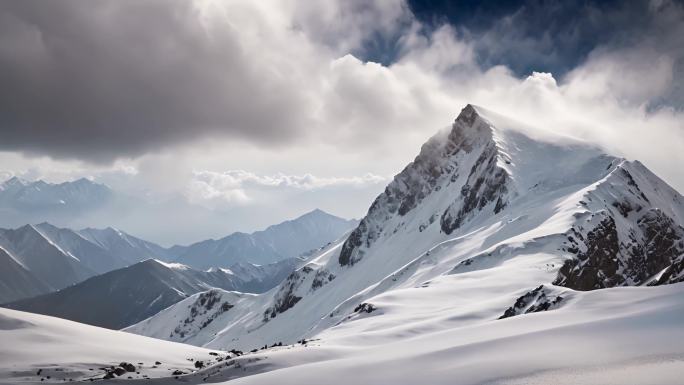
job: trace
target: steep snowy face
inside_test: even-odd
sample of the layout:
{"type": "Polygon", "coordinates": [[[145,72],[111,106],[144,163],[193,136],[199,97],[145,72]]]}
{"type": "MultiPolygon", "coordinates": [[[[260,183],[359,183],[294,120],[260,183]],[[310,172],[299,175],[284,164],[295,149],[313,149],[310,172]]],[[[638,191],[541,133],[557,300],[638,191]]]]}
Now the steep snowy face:
{"type": "Polygon", "coordinates": [[[387,187],[385,191],[372,204],[367,214],[343,245],[339,257],[340,265],[353,265],[362,259],[375,240],[385,234],[395,233],[406,225],[405,217],[413,217],[412,222],[418,220],[421,230],[437,221],[445,234],[450,234],[480,211],[500,212],[507,204],[509,197],[509,187],[507,183],[510,177],[506,170],[498,165],[500,154],[493,138],[493,129],[490,123],[481,117],[473,106],[467,105],[449,130],[440,132],[423,145],[420,153],[387,187]],[[428,212],[417,209],[422,203],[435,195],[441,196],[435,199],[430,203],[438,203],[428,212]]]}
{"type": "Polygon", "coordinates": [[[0,248],[0,304],[22,299],[50,292],[50,288],[23,266],[1,247],[0,248]]]}
{"type": "Polygon", "coordinates": [[[168,250],[156,244],[137,238],[117,229],[109,227],[105,229],[88,228],[78,231],[78,234],[93,243],[112,254],[117,256],[130,264],[138,262],[147,259],[154,258],[158,259],[169,260],[171,256],[168,250]]]}
{"type": "Polygon", "coordinates": [[[52,290],[59,289],[83,280],[95,274],[93,270],[84,264],[75,256],[53,242],[34,226],[27,225],[16,229],[0,229],[0,246],[19,263],[52,290]]]}

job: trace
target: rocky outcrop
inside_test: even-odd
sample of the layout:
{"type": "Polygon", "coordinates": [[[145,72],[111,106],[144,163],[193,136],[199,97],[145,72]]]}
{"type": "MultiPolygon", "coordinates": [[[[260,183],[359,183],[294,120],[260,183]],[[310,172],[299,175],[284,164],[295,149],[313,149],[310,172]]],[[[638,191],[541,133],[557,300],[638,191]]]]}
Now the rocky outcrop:
{"type": "MultiPolygon", "coordinates": [[[[681,261],[684,254],[684,228],[662,209],[653,206],[652,201],[639,185],[632,173],[621,165],[599,190],[603,188],[610,194],[592,193],[585,205],[595,205],[597,201],[603,201],[603,209],[593,214],[588,226],[576,224],[568,234],[565,250],[576,256],[563,263],[554,284],[578,290],[591,290],[618,286],[673,283],[681,280],[681,261]],[[612,197],[612,201],[605,200],[606,196],[612,197]]],[[[673,199],[678,200],[679,194],[673,199]]]]}
{"type": "MultiPolygon", "coordinates": [[[[554,284],[580,290],[589,290],[615,286],[624,281],[624,277],[617,273],[620,263],[618,256],[620,248],[615,223],[612,217],[608,216],[597,224],[585,237],[575,230],[574,234],[583,242],[585,251],[578,251],[575,258],[567,260],[560,269],[554,284]]],[[[576,242],[573,237],[572,242],[576,242]]]]}
{"type": "Polygon", "coordinates": [[[462,200],[458,200],[451,204],[442,214],[440,222],[442,230],[448,234],[459,228],[465,220],[476,212],[483,209],[491,203],[495,203],[493,211],[498,214],[506,205],[504,198],[508,191],[505,183],[509,174],[497,166],[498,154],[494,142],[487,145],[471,169],[466,183],[461,190],[462,200]]]}
{"type": "Polygon", "coordinates": [[[173,331],[168,338],[173,339],[176,335],[182,340],[185,336],[199,331],[207,327],[217,318],[222,314],[230,310],[234,305],[222,299],[221,291],[217,290],[210,290],[200,294],[195,302],[190,308],[190,314],[173,331]]]}
{"type": "Polygon", "coordinates": [[[498,319],[503,319],[522,314],[527,314],[551,310],[559,307],[564,299],[561,295],[553,295],[551,290],[543,285],[541,285],[536,288],[526,293],[517,299],[515,303],[504,312],[498,319]]]}

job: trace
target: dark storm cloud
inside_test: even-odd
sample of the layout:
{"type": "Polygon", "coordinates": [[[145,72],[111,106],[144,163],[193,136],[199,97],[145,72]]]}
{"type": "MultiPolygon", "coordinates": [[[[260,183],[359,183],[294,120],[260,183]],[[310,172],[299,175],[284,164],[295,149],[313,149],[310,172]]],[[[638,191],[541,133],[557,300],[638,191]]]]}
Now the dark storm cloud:
{"type": "Polygon", "coordinates": [[[432,0],[408,0],[411,8],[418,18],[428,26],[436,27],[443,23],[453,24],[474,42],[478,63],[486,68],[496,65],[505,65],[522,77],[534,71],[551,72],[560,77],[586,61],[594,50],[610,50],[649,44],[666,53],[684,52],[682,29],[682,2],[665,0],[638,0],[634,1],[598,0],[545,1],[541,0],[509,0],[497,2],[432,0]]]}
{"type": "Polygon", "coordinates": [[[296,135],[302,96],[275,76],[265,77],[258,73],[243,51],[241,43],[228,27],[207,32],[191,2],[182,0],[56,1],[17,0],[3,2],[0,8],[0,150],[11,150],[96,161],[107,161],[121,156],[138,155],[164,145],[221,131],[223,134],[267,144],[286,141],[296,135]]]}

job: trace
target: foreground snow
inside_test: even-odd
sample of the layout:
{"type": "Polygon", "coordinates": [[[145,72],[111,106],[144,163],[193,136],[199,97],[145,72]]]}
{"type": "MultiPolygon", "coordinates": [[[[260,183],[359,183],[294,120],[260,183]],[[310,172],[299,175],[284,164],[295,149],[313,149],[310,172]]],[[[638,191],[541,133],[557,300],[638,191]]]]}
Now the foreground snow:
{"type": "Polygon", "coordinates": [[[43,369],[42,376],[51,375],[50,381],[62,382],[61,378],[87,379],[93,372],[87,369],[117,364],[121,361],[144,362],[142,374],[150,376],[152,380],[125,380],[149,384],[206,383],[255,384],[347,384],[351,383],[432,384],[612,384],[636,383],[657,385],[678,384],[684,371],[684,329],[681,324],[684,317],[684,284],[650,287],[625,287],[586,292],[566,292],[567,305],[553,311],[521,315],[506,319],[468,320],[476,315],[456,306],[434,306],[441,298],[433,296],[434,317],[413,321],[405,308],[430,297],[423,292],[434,289],[429,295],[450,294],[450,277],[427,288],[408,289],[400,293],[389,293],[374,299],[379,310],[350,319],[322,333],[315,339],[289,346],[275,347],[223,361],[202,370],[175,378],[168,369],[179,368],[188,372],[192,365],[188,358],[209,359],[208,350],[101,329],[58,319],[7,310],[0,310],[0,338],[4,342],[0,354],[0,383],[41,382],[36,370],[43,369]],[[156,359],[165,364],[155,369],[149,367],[156,359]]]}
{"type": "Polygon", "coordinates": [[[162,377],[170,377],[173,371],[179,369],[187,372],[195,367],[193,362],[187,359],[204,360],[212,358],[209,350],[95,327],[51,317],[0,308],[0,384],[36,383],[74,381],[103,378],[105,372],[100,368],[114,366],[118,366],[122,361],[136,365],[136,372],[125,373],[122,378],[162,377]],[[153,367],[158,360],[161,364],[153,367]]]}

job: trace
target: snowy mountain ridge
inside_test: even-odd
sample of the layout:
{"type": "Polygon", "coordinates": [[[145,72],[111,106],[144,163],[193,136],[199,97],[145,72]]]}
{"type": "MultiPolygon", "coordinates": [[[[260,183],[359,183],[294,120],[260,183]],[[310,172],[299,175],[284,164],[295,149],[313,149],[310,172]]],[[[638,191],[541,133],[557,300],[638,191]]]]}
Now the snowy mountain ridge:
{"type": "MultiPolygon", "coordinates": [[[[0,246],[11,259],[23,270],[21,274],[31,277],[32,285],[22,285],[13,280],[12,296],[8,294],[1,297],[2,303],[13,301],[61,289],[82,281],[93,276],[130,265],[151,257],[163,258],[169,255],[159,246],[118,231],[87,229],[80,231],[57,227],[45,222],[35,225],[27,225],[14,229],[0,229],[0,246]]],[[[3,284],[9,285],[10,277],[2,276],[0,280],[3,284]]]]}
{"type": "Polygon", "coordinates": [[[39,180],[31,182],[17,177],[13,177],[0,184],[0,207],[6,207],[19,208],[27,210],[54,207],[92,208],[105,203],[112,195],[111,190],[105,185],[93,182],[84,178],[72,181],[55,184],[39,180]]]}
{"type": "MultiPolygon", "coordinates": [[[[534,292],[538,286],[553,287],[552,282],[576,291],[615,286],[667,283],[681,279],[681,226],[684,222],[684,198],[641,164],[605,154],[602,149],[575,139],[548,134],[471,104],[465,107],[449,130],[442,130],[424,145],[415,160],[400,172],[370,207],[367,214],[348,237],[327,247],[268,293],[239,300],[231,308],[215,317],[210,335],[195,327],[196,335],[184,334],[183,341],[213,348],[251,348],[281,342],[285,343],[345,329],[345,324],[370,325],[374,328],[407,328],[397,323],[399,319],[434,323],[435,313],[466,318],[472,323],[496,320],[528,292],[538,309],[564,307],[563,299],[553,304],[553,298],[568,296],[564,291],[534,292]],[[653,238],[664,232],[668,253],[657,259],[653,238]],[[461,293],[481,293],[467,298],[461,293]],[[596,239],[613,239],[608,244],[596,239]]],[[[129,328],[132,332],[169,339],[159,330],[174,330],[169,314],[182,314],[196,299],[189,298],[166,310],[164,317],[153,317],[129,328]]]]}
{"type": "Polygon", "coordinates": [[[163,309],[176,303],[196,293],[216,288],[257,293],[267,291],[279,283],[298,266],[299,260],[289,259],[270,265],[256,267],[253,274],[244,276],[236,274],[228,270],[214,269],[207,271],[199,271],[178,263],[169,263],[154,259],[149,259],[130,266],[105,273],[58,291],[4,305],[8,308],[59,317],[96,326],[118,329],[128,326],[156,314],[163,309]]]}

